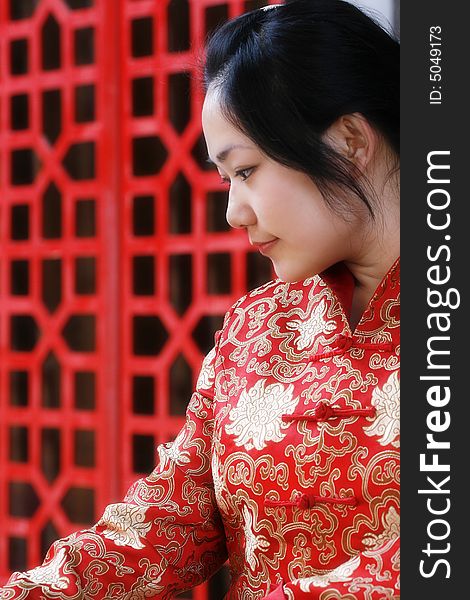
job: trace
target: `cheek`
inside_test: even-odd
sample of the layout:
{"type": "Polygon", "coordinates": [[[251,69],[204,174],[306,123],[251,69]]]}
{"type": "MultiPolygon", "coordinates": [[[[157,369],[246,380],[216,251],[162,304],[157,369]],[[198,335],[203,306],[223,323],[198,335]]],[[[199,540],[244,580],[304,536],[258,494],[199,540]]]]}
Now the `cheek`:
{"type": "Polygon", "coordinates": [[[315,205],[315,200],[307,189],[291,177],[282,177],[282,173],[267,173],[257,190],[257,204],[263,211],[274,219],[287,223],[295,222],[297,220],[302,220],[302,213],[305,217],[311,212],[315,205]]]}
{"type": "MultiPolygon", "coordinates": [[[[331,213],[325,208],[323,199],[309,194],[298,194],[297,198],[292,202],[288,209],[285,220],[295,228],[299,243],[310,245],[321,240],[331,237],[333,225],[333,219],[331,213]]],[[[292,197],[295,192],[287,189],[286,193],[292,197]]]]}
{"type": "Polygon", "coordinates": [[[286,168],[280,168],[278,165],[275,169],[267,170],[259,180],[255,189],[255,208],[258,217],[271,227],[282,233],[280,237],[295,238],[303,244],[312,244],[312,236],[324,238],[330,236],[335,225],[335,217],[327,207],[320,192],[313,182],[305,175],[286,168]]]}

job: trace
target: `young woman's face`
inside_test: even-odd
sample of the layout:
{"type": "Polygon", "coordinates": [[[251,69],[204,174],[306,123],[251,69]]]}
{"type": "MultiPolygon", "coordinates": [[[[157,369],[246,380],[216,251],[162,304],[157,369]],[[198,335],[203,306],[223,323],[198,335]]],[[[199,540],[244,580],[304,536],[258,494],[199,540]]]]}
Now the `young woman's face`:
{"type": "Polygon", "coordinates": [[[269,158],[247,137],[224,118],[220,110],[216,92],[209,90],[204,103],[202,114],[203,129],[210,159],[215,163],[220,174],[230,184],[227,211],[227,221],[232,227],[245,229],[251,244],[271,259],[277,276],[282,280],[292,282],[317,274],[336,263],[345,260],[352,260],[358,243],[359,218],[352,215],[347,222],[328,208],[318,188],[307,175],[282,165],[269,158]]]}

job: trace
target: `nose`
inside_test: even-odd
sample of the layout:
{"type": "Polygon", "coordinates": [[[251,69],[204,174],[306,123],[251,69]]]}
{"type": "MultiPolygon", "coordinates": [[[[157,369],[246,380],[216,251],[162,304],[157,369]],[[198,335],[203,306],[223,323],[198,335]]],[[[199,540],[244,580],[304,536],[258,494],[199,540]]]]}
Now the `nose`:
{"type": "Polygon", "coordinates": [[[228,195],[228,203],[226,213],[226,219],[229,225],[233,228],[246,228],[255,224],[256,222],[256,215],[247,198],[243,191],[235,185],[231,185],[228,195]]]}

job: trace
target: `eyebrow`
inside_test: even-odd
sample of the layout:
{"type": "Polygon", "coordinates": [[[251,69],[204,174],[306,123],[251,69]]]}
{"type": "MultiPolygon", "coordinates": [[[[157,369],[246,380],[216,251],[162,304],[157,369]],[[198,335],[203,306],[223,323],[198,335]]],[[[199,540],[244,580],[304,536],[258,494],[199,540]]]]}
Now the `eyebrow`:
{"type": "MultiPolygon", "coordinates": [[[[234,144],[229,146],[216,155],[216,160],[219,162],[224,163],[231,151],[235,149],[253,149],[252,147],[239,144],[234,144]]],[[[209,157],[208,156],[207,161],[207,162],[214,165],[216,163],[209,157]]]]}

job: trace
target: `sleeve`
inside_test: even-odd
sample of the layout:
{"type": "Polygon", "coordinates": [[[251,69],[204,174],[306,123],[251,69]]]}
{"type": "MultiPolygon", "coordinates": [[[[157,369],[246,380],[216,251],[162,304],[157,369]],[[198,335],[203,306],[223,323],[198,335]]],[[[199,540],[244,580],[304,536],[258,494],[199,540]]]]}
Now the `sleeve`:
{"type": "Polygon", "coordinates": [[[185,424],[174,441],[158,447],[159,463],[150,475],[137,481],[131,486],[122,502],[107,506],[100,520],[90,529],[80,531],[55,542],[50,548],[42,565],[26,572],[14,572],[5,586],[0,590],[0,600],[65,598],[94,600],[105,599],[135,600],[152,596],[165,599],[201,583],[224,564],[227,554],[223,525],[216,505],[211,470],[210,450],[213,427],[213,401],[216,372],[218,332],[216,336],[216,346],[205,358],[195,391],[188,406],[185,424]]]}
{"type": "Polygon", "coordinates": [[[399,569],[400,556],[398,523],[395,518],[395,531],[377,547],[360,553],[333,570],[321,575],[281,583],[266,596],[264,600],[398,600],[400,596],[399,569]]]}

